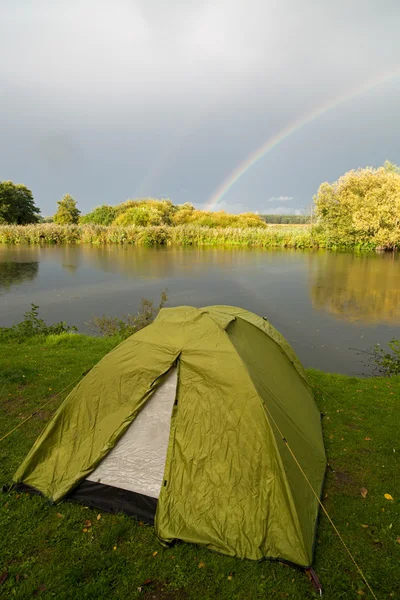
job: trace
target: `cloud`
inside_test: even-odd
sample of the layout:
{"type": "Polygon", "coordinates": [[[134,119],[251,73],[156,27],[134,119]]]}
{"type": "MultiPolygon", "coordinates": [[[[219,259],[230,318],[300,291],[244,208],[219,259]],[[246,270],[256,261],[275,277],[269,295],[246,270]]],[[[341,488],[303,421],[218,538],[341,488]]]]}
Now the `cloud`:
{"type": "Polygon", "coordinates": [[[268,201],[271,202],[281,202],[293,200],[295,198],[292,196],[286,196],[280,195],[282,196],[276,197],[274,196],[270,197],[268,201]]]}

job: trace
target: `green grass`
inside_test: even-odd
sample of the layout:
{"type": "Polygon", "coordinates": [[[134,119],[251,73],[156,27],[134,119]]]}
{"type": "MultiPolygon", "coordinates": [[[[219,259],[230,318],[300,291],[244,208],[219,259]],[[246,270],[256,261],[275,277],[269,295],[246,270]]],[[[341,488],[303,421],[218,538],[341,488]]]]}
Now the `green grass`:
{"type": "MultiPolygon", "coordinates": [[[[187,598],[228,600],[234,598],[246,600],[271,598],[310,599],[317,596],[302,570],[275,562],[263,561],[258,563],[219,555],[199,546],[181,543],[165,549],[158,543],[152,528],[125,516],[102,513],[98,521],[98,511],[67,502],[52,506],[44,498],[13,492],[0,493],[0,598],[25,598],[89,599],[114,598],[176,600],[187,598]]],[[[399,481],[400,377],[360,379],[308,371],[323,417],[323,425],[328,458],[336,473],[328,472],[323,497],[324,504],[365,573],[379,599],[400,598],[399,481]],[[364,486],[368,491],[365,499],[360,491],[364,486]],[[393,501],[384,499],[385,492],[392,495],[393,501]]],[[[51,400],[47,406],[0,444],[0,483],[10,483],[14,471],[67,392],[55,397],[56,393],[84,373],[115,345],[116,339],[64,334],[0,345],[0,437],[45,402],[51,400]]],[[[316,540],[315,569],[323,585],[325,599],[370,598],[361,578],[325,517],[321,515],[316,540]]]]}

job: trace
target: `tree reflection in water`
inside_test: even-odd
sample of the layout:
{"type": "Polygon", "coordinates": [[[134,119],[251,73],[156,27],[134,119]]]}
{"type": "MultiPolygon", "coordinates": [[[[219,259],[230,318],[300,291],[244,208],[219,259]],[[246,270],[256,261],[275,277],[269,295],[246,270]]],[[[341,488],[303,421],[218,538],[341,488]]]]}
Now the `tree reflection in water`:
{"type": "Polygon", "coordinates": [[[310,273],[310,282],[312,302],[314,307],[327,312],[340,319],[350,322],[360,321],[371,324],[381,322],[399,325],[400,321],[400,260],[396,253],[358,255],[324,252],[309,255],[310,273]]]}
{"type": "Polygon", "coordinates": [[[31,281],[35,279],[39,270],[39,261],[33,262],[0,262],[0,294],[4,291],[10,289],[12,286],[20,284],[26,281],[31,281]]]}

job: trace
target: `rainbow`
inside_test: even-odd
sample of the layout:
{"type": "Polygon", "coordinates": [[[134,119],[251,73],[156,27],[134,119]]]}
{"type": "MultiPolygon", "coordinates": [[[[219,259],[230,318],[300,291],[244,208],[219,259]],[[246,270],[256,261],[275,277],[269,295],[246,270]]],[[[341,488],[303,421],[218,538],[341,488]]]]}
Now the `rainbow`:
{"type": "Polygon", "coordinates": [[[352,99],[369,91],[375,87],[394,79],[400,77],[400,70],[395,71],[368,82],[319,107],[292,122],[283,129],[273,136],[245,158],[215,190],[207,202],[203,210],[212,211],[227,193],[248,170],[268,153],[296,132],[327,112],[352,99]]]}

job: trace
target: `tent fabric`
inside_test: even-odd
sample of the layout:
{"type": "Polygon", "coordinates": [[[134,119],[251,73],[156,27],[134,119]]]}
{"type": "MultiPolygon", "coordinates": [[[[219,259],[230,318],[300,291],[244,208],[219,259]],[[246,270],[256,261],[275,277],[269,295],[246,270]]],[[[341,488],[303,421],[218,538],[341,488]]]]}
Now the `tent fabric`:
{"type": "Polygon", "coordinates": [[[86,479],[91,481],[108,485],[138,493],[154,498],[158,498],[164,475],[164,469],[169,438],[169,422],[176,394],[177,378],[177,368],[171,368],[164,380],[157,387],[155,392],[123,435],[110,451],[86,479]]]}
{"type": "Polygon", "coordinates": [[[65,400],[14,476],[15,481],[30,485],[56,502],[71,494],[78,484],[88,478],[128,429],[173,365],[179,366],[176,395],[168,425],[169,437],[162,484],[159,493],[155,518],[155,529],[160,540],[167,543],[175,539],[202,544],[228,555],[252,559],[275,558],[306,566],[312,563],[318,503],[289,453],[278,431],[277,425],[289,443],[316,492],[320,493],[324,477],[326,462],[319,412],[310,391],[303,368],[286,340],[265,320],[247,311],[226,305],[202,308],[184,307],[162,309],[154,322],[122,343],[96,365],[65,400]]]}

